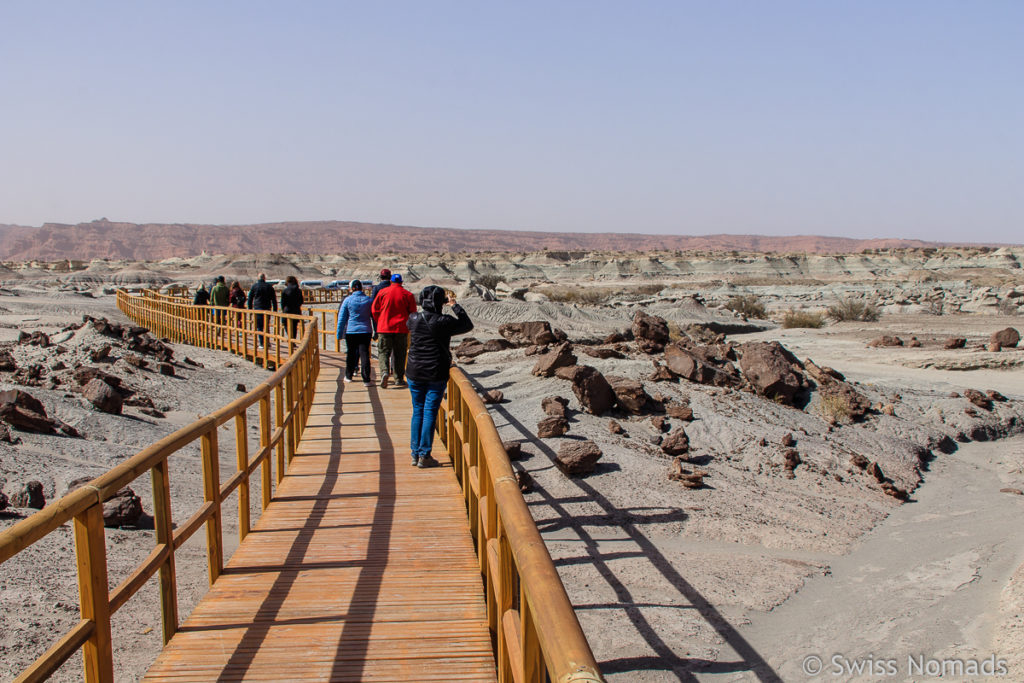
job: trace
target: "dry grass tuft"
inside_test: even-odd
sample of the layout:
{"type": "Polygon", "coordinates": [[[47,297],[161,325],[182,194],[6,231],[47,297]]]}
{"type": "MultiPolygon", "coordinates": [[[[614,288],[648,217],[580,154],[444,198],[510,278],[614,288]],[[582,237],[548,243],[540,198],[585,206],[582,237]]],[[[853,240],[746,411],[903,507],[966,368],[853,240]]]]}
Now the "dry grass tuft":
{"type": "Polygon", "coordinates": [[[848,321],[854,321],[873,322],[878,320],[880,316],[880,312],[874,304],[851,298],[844,298],[834,305],[829,307],[827,312],[829,317],[839,322],[848,321]]]}
{"type": "Polygon", "coordinates": [[[782,327],[787,329],[794,328],[810,328],[815,329],[823,327],[826,321],[824,316],[821,312],[803,311],[798,311],[791,309],[784,314],[782,321],[782,327]]]}
{"type": "Polygon", "coordinates": [[[768,318],[765,306],[755,294],[732,296],[725,305],[726,309],[731,310],[740,314],[746,318],[764,319],[768,318]]]}

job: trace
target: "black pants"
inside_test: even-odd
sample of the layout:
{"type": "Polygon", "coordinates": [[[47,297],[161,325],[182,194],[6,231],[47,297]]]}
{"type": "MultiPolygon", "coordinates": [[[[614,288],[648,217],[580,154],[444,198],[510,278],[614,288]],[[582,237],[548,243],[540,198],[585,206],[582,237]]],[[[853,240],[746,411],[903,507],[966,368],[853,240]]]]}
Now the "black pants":
{"type": "Polygon", "coordinates": [[[290,332],[290,338],[297,338],[297,333],[299,320],[295,319],[288,319],[288,321],[290,332]]]}
{"type": "MultiPolygon", "coordinates": [[[[255,323],[255,330],[259,332],[263,332],[264,328],[265,315],[261,314],[254,315],[255,323]]],[[[256,334],[257,344],[262,346],[264,343],[264,334],[256,334]]]]}
{"type": "Polygon", "coordinates": [[[361,365],[361,377],[364,382],[370,382],[371,378],[370,361],[370,349],[371,333],[353,334],[348,332],[345,337],[347,351],[346,360],[346,377],[351,379],[354,375],[357,366],[361,365]]]}

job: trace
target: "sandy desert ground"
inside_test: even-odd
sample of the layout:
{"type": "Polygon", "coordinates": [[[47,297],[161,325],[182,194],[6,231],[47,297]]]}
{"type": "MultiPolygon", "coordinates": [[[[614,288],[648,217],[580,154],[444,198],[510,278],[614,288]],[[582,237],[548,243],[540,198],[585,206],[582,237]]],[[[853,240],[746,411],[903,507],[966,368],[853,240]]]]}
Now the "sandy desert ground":
{"type": "MultiPolygon", "coordinates": [[[[501,339],[502,324],[542,320],[566,333],[577,363],[640,384],[643,406],[621,397],[609,411],[593,415],[573,389],[573,380],[532,374],[542,353],[528,345],[463,349],[462,366],[481,388],[504,393],[490,409],[504,439],[521,441],[523,456],[515,465],[533,479],[528,501],[608,681],[809,680],[802,668],[809,657],[897,661],[896,681],[912,677],[906,658],[1004,658],[1012,680],[1024,677],[1024,457],[1024,348],[985,349],[993,332],[1009,327],[1024,331],[1024,249],[948,249],[848,255],[534,254],[390,260],[414,292],[430,282],[454,288],[478,326],[470,335],[479,340],[501,339]],[[637,311],[665,319],[672,343],[737,364],[757,342],[779,341],[811,376],[813,366],[834,368],[868,409],[861,420],[836,412],[819,378],[796,406],[753,390],[746,377],[710,384],[655,370],[667,355],[625,335],[605,344],[607,335],[632,330],[637,311]],[[870,301],[882,312],[878,321],[830,323],[818,329],[783,329],[777,322],[791,309],[813,313],[845,298],[870,301]],[[569,477],[556,464],[563,444],[585,440],[596,443],[603,454],[590,474],[569,477]],[[668,477],[674,458],[663,448],[682,429],[690,442],[679,462],[704,474],[703,487],[691,489],[668,477]],[[567,398],[566,435],[540,438],[536,432],[546,396],[567,398]],[[746,318],[722,306],[739,295],[754,295],[766,306],[768,319],[746,318]],[[882,335],[900,336],[904,346],[868,346],[882,335]],[[964,348],[944,349],[949,337],[963,337],[964,348]],[[979,406],[964,396],[979,390],[979,406]]],[[[11,496],[28,478],[41,481],[48,500],[62,494],[74,478],[96,475],[165,433],[236,398],[236,383],[256,384],[263,372],[227,355],[175,345],[173,379],[128,364],[116,348],[101,366],[153,401],[162,419],[128,408],[121,417],[96,412],[64,384],[49,388],[49,378],[92,363],[86,355],[104,341],[82,315],[126,322],[113,305],[112,287],[194,282],[218,274],[250,280],[258,271],[318,279],[372,278],[381,261],[363,257],[202,257],[141,263],[98,261],[87,264],[7,263],[0,277],[0,338],[20,366],[56,363],[55,348],[16,342],[20,332],[44,331],[64,350],[66,370],[46,370],[39,386],[17,385],[11,372],[0,375],[0,389],[26,389],[85,438],[12,432],[21,444],[0,443],[1,490],[11,496]]],[[[32,548],[0,571],[0,670],[22,667],[77,617],[71,576],[69,532],[32,548]]],[[[147,591],[119,613],[115,636],[120,679],[137,680],[160,647],[155,592],[147,591]]],[[[149,550],[152,532],[144,529],[109,529],[114,577],[149,550]]],[[[173,475],[176,511],[196,506],[197,455],[185,453],[173,475]]],[[[179,572],[185,613],[205,584],[201,542],[188,549],[193,569],[179,572]]],[[[0,523],[7,526],[31,511],[10,508],[0,523]]],[[[57,680],[77,680],[78,664],[70,662],[57,680]]],[[[133,488],[149,511],[148,481],[133,488]]],[[[858,678],[825,670],[825,681],[858,678]]]]}

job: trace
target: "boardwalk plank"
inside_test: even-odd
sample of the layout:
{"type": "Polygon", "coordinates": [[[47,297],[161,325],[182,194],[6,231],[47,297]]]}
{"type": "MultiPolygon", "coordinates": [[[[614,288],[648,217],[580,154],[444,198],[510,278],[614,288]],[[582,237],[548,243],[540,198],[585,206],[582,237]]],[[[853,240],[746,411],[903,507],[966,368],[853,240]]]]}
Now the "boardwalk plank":
{"type": "MultiPolygon", "coordinates": [[[[182,682],[218,680],[413,681],[496,681],[480,578],[461,493],[449,466],[424,471],[409,466],[408,443],[410,409],[407,391],[340,383],[342,356],[325,352],[309,424],[273,503],[233,555],[224,572],[151,667],[145,680],[182,682]]],[[[449,462],[439,441],[434,454],[445,465],[449,462]]]]}

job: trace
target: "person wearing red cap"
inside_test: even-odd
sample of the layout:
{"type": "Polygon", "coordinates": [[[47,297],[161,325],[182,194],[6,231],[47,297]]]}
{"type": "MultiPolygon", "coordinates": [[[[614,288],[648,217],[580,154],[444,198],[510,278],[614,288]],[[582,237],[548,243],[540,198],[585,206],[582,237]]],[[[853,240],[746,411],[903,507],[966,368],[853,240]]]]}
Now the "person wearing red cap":
{"type": "Polygon", "coordinates": [[[391,284],[391,273],[390,269],[385,268],[380,271],[379,275],[380,281],[376,284],[373,287],[370,294],[371,301],[376,298],[377,294],[383,289],[388,288],[391,284]]]}
{"type": "Polygon", "coordinates": [[[381,375],[380,388],[387,388],[393,367],[396,377],[396,386],[405,386],[405,364],[409,330],[407,324],[409,316],[417,310],[416,300],[413,294],[402,287],[402,276],[396,273],[391,276],[391,285],[381,290],[373,300],[371,311],[378,337],[378,361],[381,375]]]}

